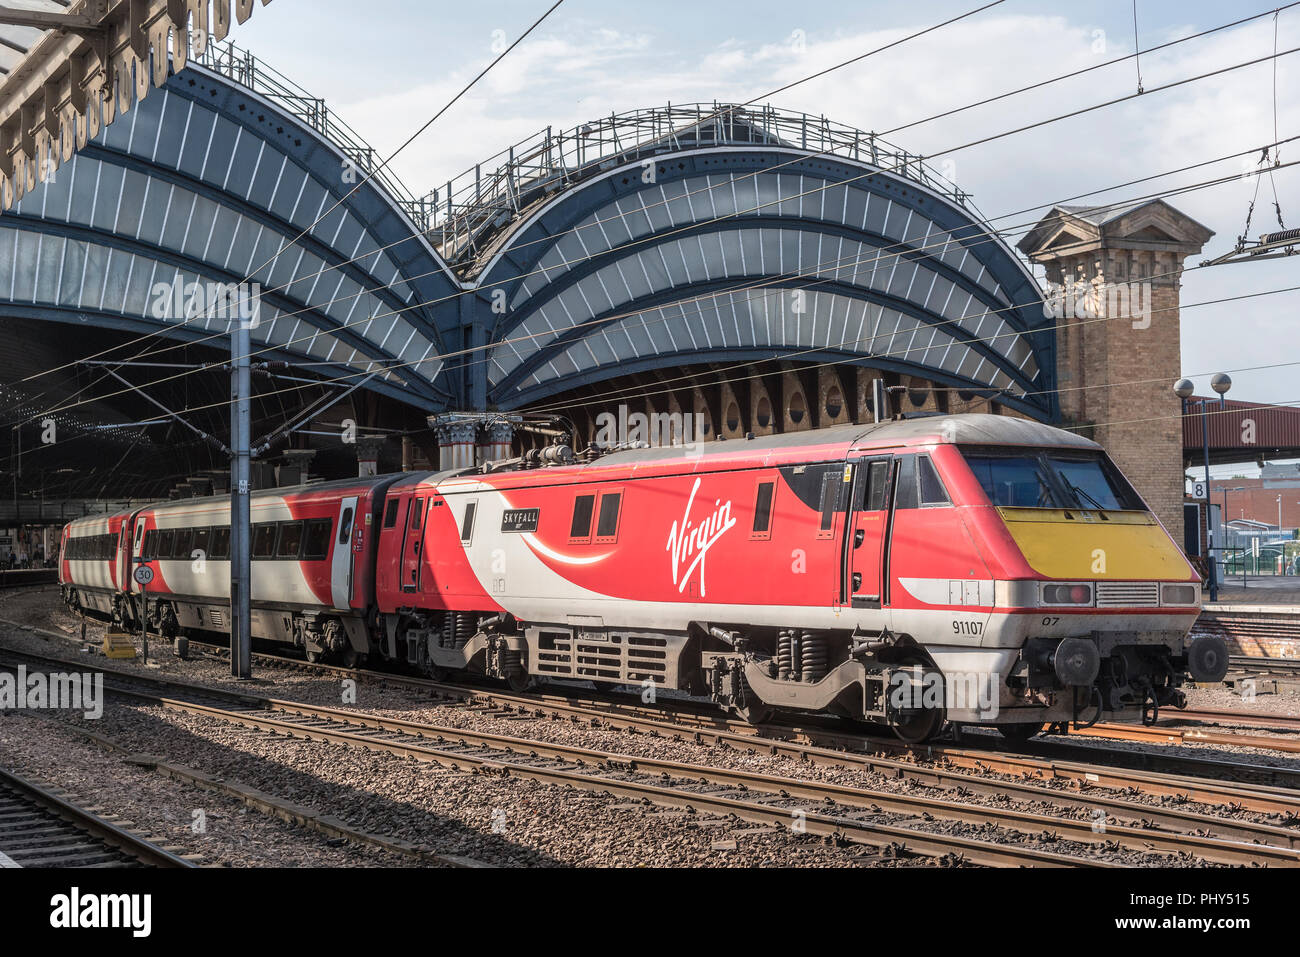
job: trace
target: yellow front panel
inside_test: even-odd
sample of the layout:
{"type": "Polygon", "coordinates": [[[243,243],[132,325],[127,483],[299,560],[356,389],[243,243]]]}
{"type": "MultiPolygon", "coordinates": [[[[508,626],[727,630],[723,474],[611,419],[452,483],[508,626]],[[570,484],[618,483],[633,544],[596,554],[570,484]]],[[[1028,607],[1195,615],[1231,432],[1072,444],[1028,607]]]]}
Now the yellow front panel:
{"type": "Polygon", "coordinates": [[[1140,512],[1107,512],[1104,520],[1100,513],[1070,510],[998,508],[1002,518],[1029,565],[1038,573],[1048,578],[1083,580],[1113,579],[1190,581],[1195,574],[1179,550],[1152,515],[1140,512]]]}

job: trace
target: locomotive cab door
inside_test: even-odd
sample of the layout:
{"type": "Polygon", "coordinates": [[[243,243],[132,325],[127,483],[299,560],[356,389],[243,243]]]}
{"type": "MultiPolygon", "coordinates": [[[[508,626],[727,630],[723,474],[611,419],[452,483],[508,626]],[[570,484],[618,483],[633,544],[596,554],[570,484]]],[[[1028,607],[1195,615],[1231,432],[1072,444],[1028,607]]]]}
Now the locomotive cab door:
{"type": "Polygon", "coordinates": [[[426,495],[412,495],[408,509],[408,518],[405,529],[400,572],[400,584],[403,592],[414,592],[418,590],[424,534],[423,530],[426,495]]]}
{"type": "Polygon", "coordinates": [[[358,497],[351,496],[341,499],[334,540],[331,562],[331,591],[334,608],[347,610],[351,605],[353,578],[353,553],[352,534],[357,515],[358,497]]]}
{"type": "Polygon", "coordinates": [[[842,578],[841,603],[856,609],[880,609],[887,601],[887,579],[884,566],[890,527],[890,488],[893,466],[892,455],[863,457],[855,462],[853,484],[844,547],[844,571],[842,578]]]}

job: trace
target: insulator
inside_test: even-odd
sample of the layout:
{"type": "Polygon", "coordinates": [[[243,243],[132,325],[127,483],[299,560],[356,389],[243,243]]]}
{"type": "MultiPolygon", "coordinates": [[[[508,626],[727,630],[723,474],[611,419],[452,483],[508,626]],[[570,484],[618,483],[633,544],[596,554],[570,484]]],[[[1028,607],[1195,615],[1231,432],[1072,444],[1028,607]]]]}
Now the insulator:
{"type": "Polygon", "coordinates": [[[829,663],[829,657],[826,638],[822,636],[805,633],[800,640],[800,654],[802,678],[804,682],[816,682],[827,674],[829,663]]]}
{"type": "Polygon", "coordinates": [[[1260,242],[1264,244],[1294,240],[1300,241],[1300,229],[1294,228],[1260,235],[1260,242]]]}

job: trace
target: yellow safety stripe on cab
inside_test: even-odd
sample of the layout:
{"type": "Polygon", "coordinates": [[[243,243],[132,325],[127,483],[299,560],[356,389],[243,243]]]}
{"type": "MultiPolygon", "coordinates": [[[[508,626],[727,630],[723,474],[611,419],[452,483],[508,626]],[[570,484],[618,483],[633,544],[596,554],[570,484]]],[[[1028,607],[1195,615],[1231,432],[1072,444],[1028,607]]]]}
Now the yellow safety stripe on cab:
{"type": "Polygon", "coordinates": [[[1134,511],[1102,513],[1094,511],[1020,508],[998,508],[999,512],[1029,565],[1039,574],[1056,579],[1093,580],[1101,579],[1186,581],[1192,577],[1192,570],[1181,553],[1154,517],[1148,513],[1134,511]]]}

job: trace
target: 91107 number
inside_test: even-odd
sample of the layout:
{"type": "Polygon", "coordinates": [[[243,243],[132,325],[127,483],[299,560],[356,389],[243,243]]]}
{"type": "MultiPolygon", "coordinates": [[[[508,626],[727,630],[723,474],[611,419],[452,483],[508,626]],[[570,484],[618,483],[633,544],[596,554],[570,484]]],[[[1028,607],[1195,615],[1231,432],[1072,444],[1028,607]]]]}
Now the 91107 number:
{"type": "Polygon", "coordinates": [[[983,623],[978,621],[972,621],[954,620],[952,623],[954,634],[977,636],[981,635],[983,630],[983,623]]]}

